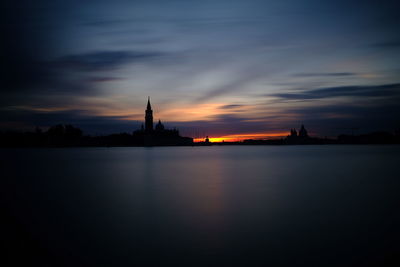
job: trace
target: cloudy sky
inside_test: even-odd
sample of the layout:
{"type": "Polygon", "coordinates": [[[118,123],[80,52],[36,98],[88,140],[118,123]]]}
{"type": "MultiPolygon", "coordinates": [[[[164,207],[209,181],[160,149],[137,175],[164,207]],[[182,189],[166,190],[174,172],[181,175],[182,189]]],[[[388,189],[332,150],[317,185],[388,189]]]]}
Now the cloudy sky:
{"type": "Polygon", "coordinates": [[[70,123],[82,128],[87,134],[105,134],[113,132],[130,132],[140,127],[143,120],[147,97],[151,97],[155,120],[163,120],[167,127],[178,127],[182,133],[196,137],[204,135],[215,137],[236,136],[240,138],[278,136],[304,124],[313,135],[328,136],[355,131],[360,133],[381,130],[393,131],[400,128],[400,22],[398,1],[319,1],[315,0],[245,1],[226,0],[180,1],[41,1],[2,1],[0,10],[2,31],[1,54],[0,129],[32,129],[36,126],[45,127],[59,123],[70,123]]]}

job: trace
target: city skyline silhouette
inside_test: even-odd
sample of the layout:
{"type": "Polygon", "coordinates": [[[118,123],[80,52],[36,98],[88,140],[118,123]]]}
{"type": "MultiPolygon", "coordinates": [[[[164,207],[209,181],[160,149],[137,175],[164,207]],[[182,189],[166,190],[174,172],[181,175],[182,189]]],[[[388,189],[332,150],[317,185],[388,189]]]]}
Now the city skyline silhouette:
{"type": "Polygon", "coordinates": [[[168,129],[159,119],[157,124],[154,126],[152,105],[148,96],[146,108],[144,111],[144,120],[141,124],[141,127],[130,132],[120,133],[114,133],[110,135],[96,136],[84,135],[82,130],[69,124],[64,125],[60,124],[50,127],[45,131],[40,128],[36,128],[34,132],[8,132],[0,133],[0,147],[40,147],[97,146],[177,146],[211,145],[213,144],[226,145],[311,145],[334,144],[395,144],[400,143],[400,130],[394,133],[386,132],[375,132],[358,135],[354,135],[354,132],[350,135],[341,134],[335,138],[331,138],[314,136],[310,136],[304,125],[301,125],[298,131],[294,128],[290,129],[290,133],[283,136],[276,136],[273,138],[265,138],[265,136],[260,138],[232,139],[222,137],[218,138],[214,138],[207,135],[201,138],[186,137],[181,135],[178,128],[168,129]]]}

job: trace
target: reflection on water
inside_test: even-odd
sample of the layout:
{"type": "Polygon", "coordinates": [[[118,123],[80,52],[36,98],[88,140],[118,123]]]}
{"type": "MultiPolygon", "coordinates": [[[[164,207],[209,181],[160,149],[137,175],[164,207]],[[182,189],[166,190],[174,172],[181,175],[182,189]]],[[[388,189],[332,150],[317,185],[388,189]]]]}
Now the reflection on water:
{"type": "MultiPolygon", "coordinates": [[[[383,259],[396,259],[395,252],[399,251],[397,226],[400,220],[397,210],[399,183],[397,176],[399,170],[400,146],[295,146],[281,147],[263,146],[241,147],[215,147],[34,149],[1,150],[1,164],[4,175],[1,192],[10,230],[6,234],[9,245],[9,255],[17,251],[25,255],[26,261],[55,265],[81,265],[130,266],[134,265],[215,266],[278,266],[311,265],[322,266],[382,264],[383,259]]],[[[14,264],[22,261],[13,257],[14,264]]]]}

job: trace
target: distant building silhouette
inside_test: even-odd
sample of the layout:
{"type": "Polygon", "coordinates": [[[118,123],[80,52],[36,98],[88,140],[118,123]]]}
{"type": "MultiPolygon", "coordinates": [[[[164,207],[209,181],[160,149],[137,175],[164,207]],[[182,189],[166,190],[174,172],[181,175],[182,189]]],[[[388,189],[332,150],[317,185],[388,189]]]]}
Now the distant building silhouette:
{"type": "Polygon", "coordinates": [[[297,133],[296,129],[291,129],[290,134],[289,136],[293,138],[297,137],[297,133]]]}
{"type": "Polygon", "coordinates": [[[304,125],[301,125],[301,130],[300,128],[299,135],[297,135],[301,138],[308,138],[308,134],[306,129],[305,129],[304,125]]]}
{"type": "Polygon", "coordinates": [[[156,126],[155,128],[156,129],[154,130],[159,132],[164,130],[165,129],[163,123],[162,125],[161,121],[160,119],[156,126]]]}
{"type": "Polygon", "coordinates": [[[153,131],[153,113],[150,102],[150,97],[148,97],[147,108],[145,111],[145,130],[148,134],[149,133],[153,131]]]}
{"type": "Polygon", "coordinates": [[[292,144],[303,144],[312,142],[312,138],[309,137],[308,134],[307,130],[305,129],[304,125],[301,125],[301,127],[299,131],[297,132],[295,128],[291,129],[290,131],[290,135],[287,136],[285,140],[289,143],[292,144]]]}

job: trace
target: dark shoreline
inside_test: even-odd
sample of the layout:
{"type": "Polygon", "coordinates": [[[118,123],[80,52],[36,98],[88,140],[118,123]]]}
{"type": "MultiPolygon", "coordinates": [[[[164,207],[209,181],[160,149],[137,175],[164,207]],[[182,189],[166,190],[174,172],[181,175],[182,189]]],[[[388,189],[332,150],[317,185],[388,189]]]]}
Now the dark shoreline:
{"type": "Polygon", "coordinates": [[[295,130],[291,129],[291,134],[285,138],[264,140],[256,139],[250,139],[233,142],[210,142],[208,138],[201,142],[194,142],[192,137],[184,137],[180,135],[178,130],[156,130],[151,132],[147,132],[139,130],[132,133],[121,133],[102,136],[94,136],[84,135],[81,130],[70,125],[57,125],[50,128],[45,132],[38,129],[34,132],[0,132],[0,147],[4,148],[31,147],[143,147],[176,146],[215,146],[234,145],[238,146],[267,145],[281,146],[294,145],[352,145],[383,144],[400,144],[400,130],[393,133],[383,131],[357,135],[340,135],[335,138],[328,138],[310,137],[302,125],[302,131],[298,135],[295,130]]]}

